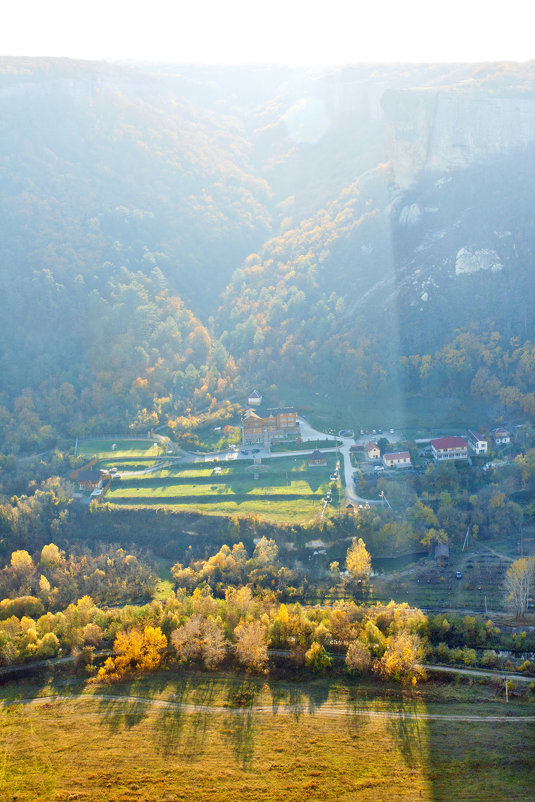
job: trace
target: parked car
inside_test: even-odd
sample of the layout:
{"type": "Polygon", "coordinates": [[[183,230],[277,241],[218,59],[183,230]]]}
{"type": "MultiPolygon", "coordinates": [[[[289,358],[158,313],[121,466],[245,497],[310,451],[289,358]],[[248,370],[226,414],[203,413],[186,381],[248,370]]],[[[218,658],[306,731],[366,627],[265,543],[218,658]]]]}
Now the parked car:
{"type": "Polygon", "coordinates": [[[374,467],[374,471],[378,472],[383,471],[385,470],[384,466],[377,465],[375,466],[374,467]]]}
{"type": "Polygon", "coordinates": [[[461,578],[462,580],[462,573],[461,571],[457,571],[456,574],[456,579],[460,580],[461,578]]]}

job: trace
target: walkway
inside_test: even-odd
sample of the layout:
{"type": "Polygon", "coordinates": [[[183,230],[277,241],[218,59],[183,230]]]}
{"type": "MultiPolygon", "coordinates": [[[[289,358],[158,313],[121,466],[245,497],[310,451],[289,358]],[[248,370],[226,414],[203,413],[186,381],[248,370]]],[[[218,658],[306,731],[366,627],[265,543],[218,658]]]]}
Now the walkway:
{"type": "Polygon", "coordinates": [[[236,708],[220,705],[197,705],[143,697],[106,694],[82,694],[77,696],[64,695],[35,697],[3,701],[0,705],[0,709],[17,705],[37,705],[41,703],[48,705],[52,702],[65,702],[76,703],[92,701],[101,702],[116,702],[126,704],[145,704],[150,706],[170,708],[184,713],[193,714],[208,712],[233,716],[241,716],[252,713],[273,715],[304,715],[343,718],[361,717],[390,720],[445,721],[472,723],[535,723],[535,715],[486,715],[438,714],[433,713],[383,710],[376,710],[360,706],[338,707],[326,704],[317,707],[312,710],[293,704],[285,705],[277,703],[276,707],[272,705],[254,705],[236,708]]]}

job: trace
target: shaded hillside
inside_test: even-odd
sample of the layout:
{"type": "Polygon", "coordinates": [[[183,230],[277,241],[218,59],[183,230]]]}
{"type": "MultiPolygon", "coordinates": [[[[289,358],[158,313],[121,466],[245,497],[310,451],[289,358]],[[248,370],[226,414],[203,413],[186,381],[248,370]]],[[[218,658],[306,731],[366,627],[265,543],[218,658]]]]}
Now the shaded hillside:
{"type": "Polygon", "coordinates": [[[219,117],[171,94],[156,78],[127,69],[88,62],[0,60],[0,165],[3,177],[0,193],[0,207],[5,221],[3,255],[24,270],[49,268],[61,279],[79,271],[83,273],[105,262],[149,272],[155,264],[163,268],[173,290],[204,312],[225,285],[232,270],[269,231],[269,213],[265,206],[270,191],[265,181],[252,175],[249,144],[237,120],[219,117]]]}
{"type": "Polygon", "coordinates": [[[308,386],[323,380],[359,395],[388,390],[394,379],[409,391],[470,392],[482,352],[499,342],[500,357],[485,359],[484,392],[513,407],[532,409],[524,397],[534,392],[529,363],[533,325],[533,151],[535,112],[533,65],[364,65],[329,71],[260,67],[254,69],[149,65],[113,65],[64,60],[4,58],[0,60],[0,204],[2,247],[0,263],[0,369],[2,376],[0,435],[5,450],[45,447],[60,433],[148,427],[216,405],[237,385],[293,380],[308,386]],[[459,346],[459,330],[477,338],[477,344],[459,346]]]}

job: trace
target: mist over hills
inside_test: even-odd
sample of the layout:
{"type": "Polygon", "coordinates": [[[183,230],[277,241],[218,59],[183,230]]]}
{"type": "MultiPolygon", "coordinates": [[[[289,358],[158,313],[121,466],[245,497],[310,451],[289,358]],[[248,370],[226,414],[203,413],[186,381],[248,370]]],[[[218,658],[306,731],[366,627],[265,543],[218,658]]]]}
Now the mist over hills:
{"type": "Polygon", "coordinates": [[[326,380],[353,394],[386,393],[393,380],[407,392],[479,393],[514,413],[534,414],[535,402],[534,304],[533,300],[535,91],[534,65],[366,65],[326,71],[274,67],[228,68],[158,65],[115,65],[87,62],[0,58],[0,211],[2,222],[0,365],[2,376],[0,437],[8,450],[31,448],[53,440],[56,432],[78,433],[157,423],[212,405],[253,381],[267,385],[291,379],[307,386],[326,380]]]}

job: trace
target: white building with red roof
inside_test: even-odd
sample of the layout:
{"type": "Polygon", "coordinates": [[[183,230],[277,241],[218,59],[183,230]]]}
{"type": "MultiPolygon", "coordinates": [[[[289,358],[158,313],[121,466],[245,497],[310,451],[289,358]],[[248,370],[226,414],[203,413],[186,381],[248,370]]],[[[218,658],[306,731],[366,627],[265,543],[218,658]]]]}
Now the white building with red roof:
{"type": "Polygon", "coordinates": [[[380,450],[376,443],[369,441],[365,446],[365,450],[367,454],[369,459],[380,459],[380,450]]]}
{"type": "Polygon", "coordinates": [[[402,451],[383,454],[383,462],[386,467],[393,468],[405,468],[411,467],[410,453],[407,451],[402,451]]]}
{"type": "Polygon", "coordinates": [[[468,458],[468,444],[467,440],[461,437],[453,436],[447,436],[431,440],[432,453],[434,461],[460,460],[468,458]]]}

